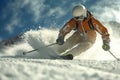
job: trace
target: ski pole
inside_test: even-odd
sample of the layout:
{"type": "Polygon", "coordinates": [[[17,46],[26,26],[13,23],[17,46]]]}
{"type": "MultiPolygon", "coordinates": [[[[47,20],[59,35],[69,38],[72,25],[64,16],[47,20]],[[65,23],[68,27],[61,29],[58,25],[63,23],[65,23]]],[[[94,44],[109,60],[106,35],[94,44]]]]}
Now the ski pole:
{"type": "Polygon", "coordinates": [[[109,50],[108,52],[117,60],[119,61],[120,59],[119,59],[109,50]]]}
{"type": "Polygon", "coordinates": [[[38,48],[39,49],[34,49],[30,51],[26,52],[23,52],[23,55],[25,55],[32,52],[36,51],[43,48],[51,46],[56,44],[58,43],[53,43],[48,45],[38,48]]]}

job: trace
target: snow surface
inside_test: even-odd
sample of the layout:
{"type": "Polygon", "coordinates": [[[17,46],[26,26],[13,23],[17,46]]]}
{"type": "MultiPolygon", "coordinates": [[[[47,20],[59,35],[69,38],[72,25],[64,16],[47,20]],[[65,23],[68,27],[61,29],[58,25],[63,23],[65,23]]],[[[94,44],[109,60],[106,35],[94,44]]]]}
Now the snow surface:
{"type": "Polygon", "coordinates": [[[53,60],[45,59],[47,60],[37,59],[30,59],[16,58],[18,59],[12,58],[1,58],[0,61],[0,72],[1,70],[0,76],[0,80],[120,80],[120,74],[119,70],[120,70],[119,66],[120,66],[119,62],[115,61],[91,61],[77,60],[53,60]]]}

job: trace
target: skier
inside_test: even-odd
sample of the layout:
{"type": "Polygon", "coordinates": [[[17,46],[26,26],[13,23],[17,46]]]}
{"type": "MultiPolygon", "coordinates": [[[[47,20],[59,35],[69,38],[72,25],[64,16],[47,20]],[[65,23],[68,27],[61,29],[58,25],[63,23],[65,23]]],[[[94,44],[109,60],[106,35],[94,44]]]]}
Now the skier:
{"type": "Polygon", "coordinates": [[[62,29],[61,27],[57,40],[56,39],[56,43],[60,45],[57,47],[57,51],[60,53],[64,52],[69,49],[71,49],[65,53],[68,54],[74,55],[73,56],[73,57],[78,55],[82,52],[86,51],[88,49],[95,43],[96,37],[96,31],[102,35],[103,44],[102,48],[106,51],[108,51],[110,48],[110,44],[109,46],[110,41],[109,34],[106,28],[95,18],[94,17],[85,7],[86,6],[80,5],[78,5],[74,7],[72,11],[73,18],[64,25],[62,29]],[[75,31],[68,39],[67,38],[65,43],[64,44],[64,39],[66,35],[70,32],[72,31],[70,30],[75,30],[75,31]]]}

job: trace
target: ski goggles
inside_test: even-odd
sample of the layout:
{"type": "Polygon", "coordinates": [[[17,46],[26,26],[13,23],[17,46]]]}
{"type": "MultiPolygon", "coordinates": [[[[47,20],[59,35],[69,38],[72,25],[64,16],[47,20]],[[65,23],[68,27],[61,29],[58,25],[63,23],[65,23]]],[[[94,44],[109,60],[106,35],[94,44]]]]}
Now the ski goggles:
{"type": "Polygon", "coordinates": [[[81,16],[73,17],[77,20],[83,20],[84,18],[84,16],[82,14],[81,16]]]}

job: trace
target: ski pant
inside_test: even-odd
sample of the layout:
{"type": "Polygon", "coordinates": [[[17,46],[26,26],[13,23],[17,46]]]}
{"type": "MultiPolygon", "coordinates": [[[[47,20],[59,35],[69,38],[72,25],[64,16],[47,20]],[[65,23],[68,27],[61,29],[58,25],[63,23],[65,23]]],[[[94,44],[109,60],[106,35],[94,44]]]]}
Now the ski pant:
{"type": "Polygon", "coordinates": [[[62,53],[65,52],[65,54],[72,54],[73,56],[76,56],[87,50],[88,49],[94,44],[95,40],[92,41],[90,41],[87,39],[86,41],[84,36],[82,36],[78,32],[75,32],[73,35],[68,38],[68,39],[66,39],[66,42],[63,45],[57,45],[57,46],[55,46],[56,50],[59,53],[62,53]],[[66,52],[65,51],[66,51],[66,52]]]}

